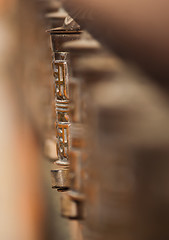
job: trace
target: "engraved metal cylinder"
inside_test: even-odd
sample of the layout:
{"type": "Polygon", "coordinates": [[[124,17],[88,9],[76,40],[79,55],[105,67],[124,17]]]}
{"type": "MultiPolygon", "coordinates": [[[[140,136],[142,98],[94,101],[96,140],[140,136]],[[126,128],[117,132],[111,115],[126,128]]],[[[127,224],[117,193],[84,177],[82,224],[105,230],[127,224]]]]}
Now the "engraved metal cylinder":
{"type": "Polygon", "coordinates": [[[70,121],[69,112],[69,92],[68,87],[69,89],[68,82],[69,78],[68,73],[68,53],[64,52],[58,52],[54,54],[53,63],[53,67],[55,82],[55,98],[56,116],[57,146],[57,153],[58,159],[57,163],[61,165],[68,165],[69,163],[68,157],[69,153],[69,141],[70,143],[69,136],[70,121]]]}
{"type": "Polygon", "coordinates": [[[70,129],[69,98],[69,77],[70,79],[69,72],[69,61],[68,52],[63,50],[62,44],[67,41],[71,41],[79,38],[80,34],[80,31],[66,31],[58,29],[58,30],[55,29],[50,32],[51,36],[53,55],[53,69],[55,81],[55,91],[56,113],[56,125],[57,147],[58,159],[57,164],[62,165],[69,165],[69,151],[70,133],[69,129],[70,129]]]}
{"type": "Polygon", "coordinates": [[[68,170],[69,162],[70,136],[70,111],[69,88],[69,53],[62,48],[62,44],[67,41],[73,40],[79,38],[81,32],[73,31],[67,31],[59,29],[52,30],[50,31],[51,37],[52,46],[53,54],[53,62],[54,86],[55,103],[56,117],[56,135],[57,155],[58,159],[55,163],[55,170],[57,171],[52,171],[52,179],[54,179],[54,185],[59,191],[62,187],[62,190],[67,190],[69,187],[69,168],[68,170]],[[58,165],[62,168],[58,172],[58,165]],[[61,181],[63,183],[60,189],[61,181]]]}

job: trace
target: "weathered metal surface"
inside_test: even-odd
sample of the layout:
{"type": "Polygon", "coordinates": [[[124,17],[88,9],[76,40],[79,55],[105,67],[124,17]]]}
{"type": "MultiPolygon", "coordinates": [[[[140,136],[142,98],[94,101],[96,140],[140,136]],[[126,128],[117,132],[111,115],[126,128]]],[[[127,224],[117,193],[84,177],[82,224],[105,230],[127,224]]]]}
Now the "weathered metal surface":
{"type": "Polygon", "coordinates": [[[52,184],[52,188],[55,188],[61,191],[69,189],[70,185],[70,177],[69,170],[67,169],[61,169],[59,170],[51,170],[52,184]]]}
{"type": "Polygon", "coordinates": [[[69,133],[70,123],[70,112],[69,89],[69,68],[68,70],[69,54],[66,52],[61,52],[61,45],[67,40],[73,40],[79,38],[79,33],[71,34],[67,31],[60,31],[53,30],[51,33],[52,43],[54,55],[53,58],[53,67],[55,82],[55,88],[56,110],[56,118],[57,140],[57,145],[58,159],[57,163],[59,164],[68,165],[69,163],[68,157],[69,151],[70,145],[69,147],[70,137],[69,133]]]}
{"type": "Polygon", "coordinates": [[[69,87],[68,82],[69,78],[68,73],[68,53],[55,53],[55,55],[53,61],[53,67],[55,82],[55,91],[56,113],[56,122],[57,136],[56,134],[57,140],[57,153],[58,159],[57,164],[68,165],[69,163],[68,157],[69,151],[69,140],[70,142],[69,136],[70,120],[69,111],[70,113],[69,106],[69,87]]]}
{"type": "MultiPolygon", "coordinates": [[[[56,115],[56,130],[57,152],[57,156],[58,158],[55,166],[63,166],[63,171],[59,172],[60,174],[60,178],[65,178],[65,176],[61,176],[64,171],[64,167],[69,165],[70,161],[69,157],[70,143],[70,109],[69,86],[69,77],[70,79],[69,71],[69,56],[68,52],[64,51],[62,47],[63,42],[70,40],[79,39],[81,31],[66,31],[61,28],[50,30],[52,44],[53,56],[53,72],[55,81],[54,84],[55,105],[56,115]]],[[[67,184],[65,184],[64,190],[67,190],[68,188],[67,184]]],[[[58,184],[59,186],[59,180],[57,177],[58,184]]],[[[68,174],[66,177],[69,178],[68,174]]],[[[66,180],[63,182],[66,183],[66,180]]]]}

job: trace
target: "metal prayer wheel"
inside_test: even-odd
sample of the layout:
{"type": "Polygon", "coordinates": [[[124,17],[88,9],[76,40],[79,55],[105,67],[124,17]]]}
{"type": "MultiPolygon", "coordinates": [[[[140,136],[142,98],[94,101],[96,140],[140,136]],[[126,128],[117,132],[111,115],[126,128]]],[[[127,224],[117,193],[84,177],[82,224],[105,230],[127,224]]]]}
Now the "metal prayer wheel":
{"type": "Polygon", "coordinates": [[[53,62],[53,68],[55,80],[55,96],[56,122],[57,136],[56,134],[57,140],[57,155],[58,157],[57,164],[62,165],[68,165],[69,163],[68,157],[69,151],[69,140],[70,142],[69,135],[70,122],[69,109],[69,88],[68,84],[69,79],[68,72],[68,53],[62,53],[55,53],[54,59],[53,62]]]}
{"type": "Polygon", "coordinates": [[[67,41],[72,41],[80,37],[80,31],[66,31],[62,28],[57,28],[59,29],[54,29],[50,31],[52,45],[53,55],[53,73],[55,81],[54,84],[55,106],[56,114],[56,135],[57,155],[58,159],[55,163],[56,171],[52,171],[53,186],[58,189],[66,190],[70,187],[68,186],[69,180],[69,167],[70,159],[69,161],[70,139],[70,110],[69,87],[69,53],[63,50],[62,44],[67,41]],[[57,170],[58,166],[60,168],[58,172],[57,170]]]}

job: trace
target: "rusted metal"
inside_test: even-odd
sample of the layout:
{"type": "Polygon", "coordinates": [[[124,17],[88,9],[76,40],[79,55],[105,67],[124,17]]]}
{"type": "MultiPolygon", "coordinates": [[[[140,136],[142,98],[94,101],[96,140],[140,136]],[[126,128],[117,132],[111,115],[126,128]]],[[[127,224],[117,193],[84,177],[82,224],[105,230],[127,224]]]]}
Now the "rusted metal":
{"type": "Polygon", "coordinates": [[[68,159],[69,149],[69,140],[70,142],[69,135],[70,122],[69,111],[69,101],[68,70],[68,53],[55,53],[54,59],[53,62],[53,68],[55,80],[55,88],[56,114],[57,144],[57,153],[58,159],[57,163],[61,165],[68,165],[69,163],[68,159]]]}
{"type": "Polygon", "coordinates": [[[69,105],[70,101],[69,100],[69,70],[68,68],[69,56],[68,52],[64,51],[63,52],[62,46],[63,42],[67,41],[71,41],[76,39],[80,37],[81,32],[71,31],[66,31],[58,29],[56,30],[57,29],[50,31],[52,42],[52,46],[54,54],[53,55],[53,67],[55,82],[55,88],[56,110],[56,119],[57,139],[57,143],[58,159],[57,163],[63,165],[68,165],[69,163],[68,157],[69,147],[69,140],[70,116],[69,111],[70,113],[69,105]]]}
{"type": "MultiPolygon", "coordinates": [[[[57,156],[58,158],[55,166],[62,166],[63,172],[61,170],[59,173],[60,178],[63,179],[66,177],[69,178],[68,174],[63,176],[61,176],[65,171],[65,167],[68,168],[70,161],[69,157],[70,143],[70,110],[69,87],[69,77],[70,79],[69,70],[69,53],[62,48],[62,44],[67,41],[72,41],[80,37],[81,31],[67,31],[62,28],[57,28],[59,29],[54,29],[50,30],[51,40],[52,44],[53,58],[53,71],[55,82],[54,81],[55,87],[55,98],[56,120],[56,124],[57,156]]],[[[66,180],[63,182],[66,183],[64,189],[67,190],[68,188],[66,180]]],[[[57,176],[55,179],[57,181],[59,186],[59,179],[57,176]]],[[[55,174],[59,174],[56,171],[55,174]]],[[[66,169],[66,173],[68,173],[67,171],[66,169]]]]}

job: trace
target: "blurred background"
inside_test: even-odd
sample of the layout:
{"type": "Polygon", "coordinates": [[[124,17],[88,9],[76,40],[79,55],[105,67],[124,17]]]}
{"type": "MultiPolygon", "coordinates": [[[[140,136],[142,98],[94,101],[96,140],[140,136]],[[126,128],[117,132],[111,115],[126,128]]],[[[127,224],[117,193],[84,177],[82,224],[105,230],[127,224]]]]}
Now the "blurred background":
{"type": "Polygon", "coordinates": [[[0,0],[0,163],[0,239],[5,240],[112,240],[158,240],[169,239],[169,126],[169,104],[168,100],[169,84],[169,46],[168,15],[169,1],[160,0],[155,3],[150,0],[135,1],[131,0],[91,0],[0,0]]]}

